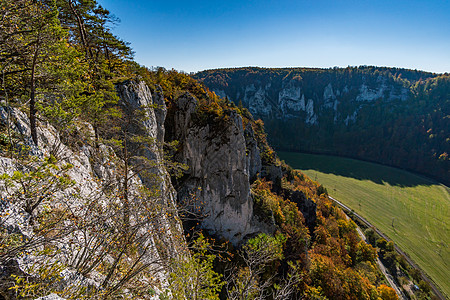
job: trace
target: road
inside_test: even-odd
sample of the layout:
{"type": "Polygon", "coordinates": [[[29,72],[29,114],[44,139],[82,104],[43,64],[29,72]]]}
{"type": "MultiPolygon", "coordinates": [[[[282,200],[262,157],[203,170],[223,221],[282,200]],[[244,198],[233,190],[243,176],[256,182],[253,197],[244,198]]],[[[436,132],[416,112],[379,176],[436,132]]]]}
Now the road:
{"type": "MultiPolygon", "coordinates": [[[[399,299],[407,300],[407,299],[401,290],[401,289],[395,282],[393,277],[388,272],[386,268],[379,258],[377,256],[377,264],[379,268],[384,275],[390,285],[395,291],[399,297],[399,299]]],[[[367,244],[366,238],[364,234],[359,226],[356,227],[358,233],[362,240],[366,242],[367,244]]],[[[347,218],[349,218],[348,215],[347,218]]]]}
{"type": "MultiPolygon", "coordinates": [[[[394,289],[396,293],[399,297],[399,299],[404,300],[408,300],[402,292],[400,288],[395,282],[392,276],[388,273],[386,268],[377,255],[377,261],[376,261],[379,268],[384,275],[390,286],[394,289]]],[[[356,229],[359,235],[363,241],[367,243],[366,238],[363,232],[359,226],[357,226],[356,229]]],[[[344,208],[349,208],[344,205],[338,201],[331,197],[328,197],[340,205],[344,208]]],[[[347,220],[351,218],[347,215],[346,214],[347,220]]]]}
{"type": "MultiPolygon", "coordinates": [[[[447,299],[435,285],[414,262],[411,258],[404,253],[396,244],[394,244],[395,250],[406,259],[406,260],[411,266],[420,271],[421,276],[423,280],[427,282],[430,286],[435,295],[441,300],[445,300],[447,299]]],[[[341,202],[330,196],[328,196],[331,200],[338,204],[341,207],[347,211],[352,212],[354,216],[367,226],[374,229],[375,232],[387,241],[392,241],[389,238],[375,227],[364,218],[350,209],[350,208],[341,202]]]]}

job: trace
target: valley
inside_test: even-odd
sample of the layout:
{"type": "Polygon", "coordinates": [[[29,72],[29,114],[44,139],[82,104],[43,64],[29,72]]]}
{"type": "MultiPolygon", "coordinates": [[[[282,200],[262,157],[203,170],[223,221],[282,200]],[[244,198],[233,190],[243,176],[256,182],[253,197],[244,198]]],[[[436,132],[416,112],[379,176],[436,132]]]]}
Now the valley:
{"type": "MultiPolygon", "coordinates": [[[[375,61],[363,50],[364,61],[330,57],[339,50],[331,43],[306,43],[299,31],[302,27],[315,38],[313,19],[335,23],[328,16],[335,15],[337,23],[364,19],[376,21],[368,29],[395,25],[383,21],[387,13],[365,17],[350,0],[348,9],[334,10],[340,1],[319,4],[316,17],[301,0],[297,8],[293,1],[191,2],[83,0],[0,0],[0,300],[136,299],[155,300],[257,300],[351,300],[448,299],[450,295],[449,277],[450,145],[450,65],[437,58],[438,68],[414,63],[418,58],[435,56],[430,50],[413,54],[413,63],[375,61]],[[331,61],[315,61],[300,52],[307,45],[318,46],[331,61]],[[270,56],[283,57],[286,50],[294,50],[295,56],[278,63],[267,61],[257,52],[269,50],[270,56]],[[300,47],[291,44],[296,38],[286,34],[290,28],[299,37],[300,47]],[[275,150],[319,153],[323,156],[286,152],[278,154],[275,150]],[[115,31],[123,15],[124,31],[115,31]],[[288,22],[290,15],[304,25],[288,22]],[[277,39],[269,38],[270,30],[277,34],[277,39]],[[268,67],[296,65],[317,67],[268,67]],[[271,18],[279,14],[283,23],[271,18]],[[117,33],[128,33],[125,40],[117,33]],[[423,174],[426,178],[402,170],[423,174]]],[[[359,44],[368,46],[367,37],[379,44],[365,28],[350,24],[365,34],[360,39],[347,28],[339,29],[359,44]]],[[[424,41],[416,31],[407,40],[424,41]]],[[[407,15],[402,4],[395,15],[407,15]]],[[[338,36],[325,29],[327,38],[338,36]]],[[[378,4],[363,9],[371,13],[378,4]]],[[[431,20],[420,21],[421,30],[431,20]]],[[[348,38],[335,39],[347,43],[348,38]]]]}
{"type": "Polygon", "coordinates": [[[247,108],[255,118],[260,118],[264,121],[270,144],[279,150],[342,156],[379,163],[400,168],[422,174],[450,186],[449,134],[450,121],[448,117],[450,110],[450,76],[446,74],[436,74],[415,70],[367,66],[322,69],[316,68],[236,68],[209,70],[197,73],[194,77],[202,82],[219,96],[227,97],[240,107],[247,108]]]}
{"type": "Polygon", "coordinates": [[[441,289],[448,297],[450,290],[448,283],[450,255],[448,248],[449,240],[449,223],[450,199],[449,188],[432,180],[398,169],[352,159],[321,155],[317,155],[287,152],[279,152],[279,156],[294,168],[299,169],[311,178],[323,184],[327,189],[330,195],[351,208],[358,214],[365,218],[389,237],[417,263],[441,289]]]}

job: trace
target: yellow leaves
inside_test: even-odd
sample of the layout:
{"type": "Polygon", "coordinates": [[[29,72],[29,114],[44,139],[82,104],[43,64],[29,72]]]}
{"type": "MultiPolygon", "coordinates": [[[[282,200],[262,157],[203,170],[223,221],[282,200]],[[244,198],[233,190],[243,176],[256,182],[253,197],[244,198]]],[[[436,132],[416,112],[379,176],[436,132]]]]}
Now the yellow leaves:
{"type": "Polygon", "coordinates": [[[382,300],[398,300],[398,297],[394,290],[390,287],[387,286],[383,284],[377,288],[377,290],[382,300]]]}

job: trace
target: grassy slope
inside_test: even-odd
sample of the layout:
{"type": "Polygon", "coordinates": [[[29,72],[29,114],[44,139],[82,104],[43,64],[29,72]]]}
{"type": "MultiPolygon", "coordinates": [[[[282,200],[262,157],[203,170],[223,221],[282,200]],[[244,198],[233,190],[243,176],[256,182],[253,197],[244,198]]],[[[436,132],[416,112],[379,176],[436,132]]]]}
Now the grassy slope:
{"type": "Polygon", "coordinates": [[[300,169],[311,178],[318,181],[328,189],[329,194],[349,206],[364,217],[392,239],[432,278],[446,295],[450,298],[450,223],[450,189],[430,180],[402,170],[350,159],[327,156],[295,153],[279,152],[279,157],[295,168],[300,169]]]}

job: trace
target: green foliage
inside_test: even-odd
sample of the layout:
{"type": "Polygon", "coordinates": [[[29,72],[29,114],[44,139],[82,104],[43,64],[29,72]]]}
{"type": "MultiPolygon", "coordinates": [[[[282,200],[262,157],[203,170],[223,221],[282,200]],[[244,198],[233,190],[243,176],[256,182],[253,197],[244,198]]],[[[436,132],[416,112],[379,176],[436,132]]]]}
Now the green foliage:
{"type": "Polygon", "coordinates": [[[286,237],[280,233],[274,236],[265,234],[261,234],[249,240],[242,248],[241,257],[244,263],[241,267],[233,269],[231,275],[228,279],[227,292],[228,299],[264,299],[271,295],[276,299],[282,299],[291,295],[293,286],[298,283],[299,279],[296,266],[290,262],[291,271],[284,282],[278,285],[272,281],[272,274],[274,274],[274,266],[283,259],[283,248],[286,242],[286,237]],[[277,295],[284,298],[276,298],[277,295]]]}
{"type": "Polygon", "coordinates": [[[299,211],[297,206],[292,202],[271,191],[272,183],[265,180],[258,179],[251,185],[253,196],[255,213],[268,223],[275,221],[276,224],[280,226],[285,225],[293,226],[298,229],[303,227],[303,217],[299,211]]]}
{"type": "Polygon", "coordinates": [[[386,250],[387,248],[387,243],[389,242],[385,241],[387,240],[383,238],[379,238],[376,242],[377,247],[378,247],[383,250],[386,250]]]}
{"type": "Polygon", "coordinates": [[[319,196],[323,194],[328,195],[328,191],[327,190],[323,185],[319,185],[316,192],[317,192],[318,197],[319,196]]]}
{"type": "Polygon", "coordinates": [[[265,164],[271,165],[275,164],[276,160],[276,155],[272,148],[269,145],[267,141],[267,134],[265,133],[264,126],[264,122],[261,120],[256,120],[256,121],[252,123],[253,128],[258,145],[260,149],[261,153],[260,152],[262,162],[265,164]]]}
{"type": "Polygon", "coordinates": [[[423,280],[420,280],[419,285],[418,285],[421,291],[422,291],[426,294],[429,294],[431,292],[431,288],[429,284],[423,280]]]}
{"type": "Polygon", "coordinates": [[[24,275],[22,276],[14,274],[11,275],[16,284],[8,289],[15,291],[14,293],[22,298],[28,299],[46,296],[50,290],[54,290],[56,285],[63,279],[61,273],[66,266],[52,259],[55,254],[55,249],[48,248],[41,251],[34,251],[33,255],[40,257],[45,261],[42,262],[34,263],[26,268],[26,272],[34,276],[30,276],[24,275]]]}
{"type": "Polygon", "coordinates": [[[364,231],[364,235],[365,235],[368,242],[372,245],[376,245],[376,240],[377,235],[373,228],[368,228],[364,231]]]}
{"type": "Polygon", "coordinates": [[[56,163],[56,157],[50,156],[40,161],[33,158],[27,163],[30,169],[23,172],[16,171],[11,175],[4,173],[0,175],[0,180],[2,183],[1,189],[2,193],[14,203],[18,204],[28,213],[32,216],[34,210],[39,206],[51,201],[55,192],[63,191],[68,188],[74,185],[74,181],[67,175],[67,171],[74,166],[70,164],[65,164],[59,167],[56,163]]]}
{"type": "Polygon", "coordinates": [[[39,1],[19,0],[17,1],[2,1],[1,5],[4,18],[2,21],[0,38],[2,42],[0,48],[0,60],[2,67],[2,86],[5,98],[12,97],[20,99],[29,99],[29,110],[31,133],[33,140],[37,144],[36,125],[37,101],[46,102],[48,97],[58,98],[67,96],[60,92],[76,89],[77,84],[73,84],[73,79],[82,73],[82,65],[78,63],[79,54],[67,42],[67,33],[62,27],[58,18],[58,9],[54,1],[39,1]]]}
{"type": "MultiPolygon", "coordinates": [[[[280,153],[281,157],[297,168],[301,169],[306,166],[303,172],[312,178],[316,178],[320,182],[328,187],[331,195],[354,210],[388,236],[405,252],[410,256],[441,289],[446,294],[450,293],[446,283],[447,281],[445,263],[450,257],[450,252],[443,247],[449,240],[448,236],[442,234],[443,230],[448,230],[449,226],[441,221],[447,217],[449,189],[446,187],[426,178],[401,170],[375,164],[343,158],[320,155],[314,155],[294,153],[280,153]]],[[[380,238],[376,234],[371,242],[376,247],[375,241],[380,238]]]]}
{"type": "Polygon", "coordinates": [[[265,87],[266,99],[279,99],[280,89],[287,87],[298,87],[306,99],[313,99],[318,124],[306,124],[307,114],[302,111],[297,113],[297,118],[284,118],[279,111],[272,111],[276,116],[254,116],[263,118],[270,142],[277,149],[339,155],[377,162],[423,173],[438,179],[448,185],[450,176],[450,166],[448,142],[450,123],[448,116],[450,112],[450,76],[446,74],[435,74],[415,70],[363,66],[355,67],[324,69],[294,68],[244,68],[209,70],[195,74],[194,78],[198,79],[212,90],[223,90],[237,105],[242,99],[246,86],[252,85],[265,87]],[[363,84],[370,90],[380,90],[381,85],[392,89],[390,94],[387,90],[380,94],[380,98],[369,102],[355,101],[363,84]],[[329,83],[332,87],[335,94],[338,90],[341,95],[336,95],[338,102],[338,116],[331,109],[322,95],[329,83]],[[357,111],[354,122],[348,119],[357,111]],[[391,92],[399,97],[392,97],[391,92]]]}
{"type": "Polygon", "coordinates": [[[95,137],[98,142],[98,128],[104,124],[110,116],[117,113],[112,107],[118,100],[112,78],[126,75],[126,60],[132,58],[132,52],[127,43],[112,34],[108,25],[117,21],[94,0],[86,1],[45,0],[33,1],[28,0],[8,1],[2,0],[2,15],[5,16],[0,29],[0,54],[2,91],[6,98],[29,100],[29,110],[33,140],[37,143],[36,128],[36,113],[40,112],[49,121],[59,129],[64,132],[63,136],[72,134],[75,128],[74,121],[81,117],[93,124],[95,131],[95,137]]]}
{"type": "Polygon", "coordinates": [[[281,234],[273,236],[268,235],[264,234],[260,234],[254,238],[250,239],[243,248],[248,258],[255,261],[255,264],[260,264],[264,266],[266,264],[273,261],[283,259],[283,246],[287,239],[281,234]]]}
{"type": "Polygon", "coordinates": [[[208,252],[210,247],[209,243],[201,233],[192,245],[192,253],[184,257],[181,257],[172,261],[172,271],[170,274],[169,280],[170,288],[173,299],[190,299],[194,300],[209,299],[219,299],[218,294],[225,283],[222,280],[222,275],[217,273],[213,269],[213,263],[216,257],[214,254],[209,254],[208,252]]]}

